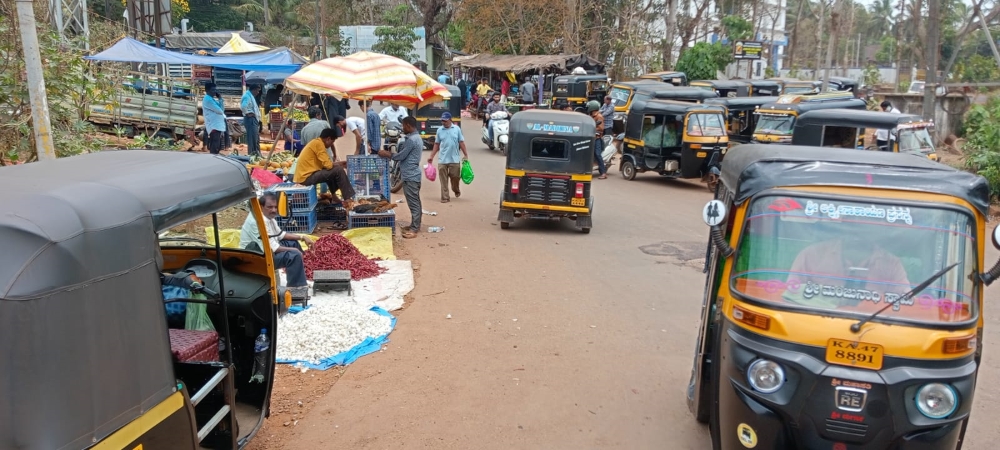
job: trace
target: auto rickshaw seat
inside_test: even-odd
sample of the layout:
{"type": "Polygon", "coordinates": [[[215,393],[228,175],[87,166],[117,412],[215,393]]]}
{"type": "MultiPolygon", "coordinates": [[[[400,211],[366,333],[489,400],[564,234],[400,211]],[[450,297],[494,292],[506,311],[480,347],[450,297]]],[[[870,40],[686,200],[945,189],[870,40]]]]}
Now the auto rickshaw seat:
{"type": "Polygon", "coordinates": [[[218,333],[214,331],[207,331],[180,329],[168,329],[171,352],[176,362],[215,362],[219,361],[218,333]]]}

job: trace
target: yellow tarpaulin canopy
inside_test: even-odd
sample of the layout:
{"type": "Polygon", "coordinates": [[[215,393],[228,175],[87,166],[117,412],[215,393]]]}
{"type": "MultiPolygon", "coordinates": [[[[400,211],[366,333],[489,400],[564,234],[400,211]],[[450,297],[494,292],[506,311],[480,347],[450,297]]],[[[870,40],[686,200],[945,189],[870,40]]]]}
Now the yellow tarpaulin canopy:
{"type": "Polygon", "coordinates": [[[232,33],[232,38],[215,53],[234,54],[261,51],[270,49],[267,47],[250,43],[242,38],[239,33],[232,33]]]}

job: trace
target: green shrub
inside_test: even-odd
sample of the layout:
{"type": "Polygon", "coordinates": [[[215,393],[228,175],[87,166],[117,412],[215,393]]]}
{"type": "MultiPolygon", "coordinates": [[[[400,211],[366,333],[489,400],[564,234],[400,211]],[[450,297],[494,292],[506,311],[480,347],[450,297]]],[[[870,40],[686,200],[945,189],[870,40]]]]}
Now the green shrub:
{"type": "Polygon", "coordinates": [[[963,147],[966,157],[965,164],[966,168],[986,178],[990,186],[991,196],[995,199],[1000,197],[1000,99],[994,97],[985,105],[974,105],[964,117],[964,133],[966,140],[963,147]]]}

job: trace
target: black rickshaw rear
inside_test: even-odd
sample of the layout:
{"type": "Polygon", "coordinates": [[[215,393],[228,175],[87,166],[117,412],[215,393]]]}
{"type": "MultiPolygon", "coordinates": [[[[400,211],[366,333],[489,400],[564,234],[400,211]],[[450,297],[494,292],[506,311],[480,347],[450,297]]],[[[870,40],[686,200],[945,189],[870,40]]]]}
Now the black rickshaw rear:
{"type": "Polygon", "coordinates": [[[792,138],[792,145],[800,145],[865,149],[917,155],[934,161],[938,161],[932,133],[934,124],[917,115],[892,113],[876,111],[859,111],[844,109],[812,110],[801,114],[795,123],[792,138]],[[880,148],[875,141],[865,144],[865,135],[875,130],[887,130],[890,138],[884,148],[880,148]]]}
{"type": "Polygon", "coordinates": [[[690,82],[690,86],[708,90],[715,92],[720,97],[747,97],[751,95],[752,87],[746,80],[698,80],[690,82]]]}
{"type": "Polygon", "coordinates": [[[644,74],[639,77],[639,79],[646,79],[655,80],[674,85],[679,87],[684,86],[688,86],[688,78],[685,72],[671,71],[664,71],[660,72],[656,72],[644,74]]]}
{"type": "Polygon", "coordinates": [[[575,221],[575,225],[585,233],[589,233],[592,226],[592,215],[594,200],[591,190],[596,134],[596,126],[593,119],[583,114],[566,111],[529,110],[520,112],[511,117],[509,148],[506,160],[505,180],[500,202],[499,221],[503,230],[509,228],[516,218],[543,219],[567,218],[575,221]]]}
{"type": "Polygon", "coordinates": [[[442,126],[441,115],[445,112],[450,112],[452,116],[452,120],[455,124],[460,125],[463,106],[461,102],[462,95],[458,87],[453,85],[445,85],[452,97],[431,104],[425,105],[419,108],[414,112],[414,116],[417,120],[418,124],[418,130],[424,143],[425,149],[429,149],[433,147],[436,137],[437,129],[442,126]]]}
{"type": "Polygon", "coordinates": [[[705,100],[705,104],[722,106],[726,108],[728,124],[729,143],[730,147],[751,142],[759,115],[755,112],[763,105],[776,102],[779,97],[744,97],[742,98],[715,98],[705,100]]]}
{"type": "Polygon", "coordinates": [[[574,110],[580,108],[584,108],[587,102],[593,100],[603,103],[605,95],[608,95],[610,87],[608,82],[608,78],[606,74],[590,74],[586,75],[570,75],[558,76],[554,80],[552,103],[564,101],[574,110]]]}

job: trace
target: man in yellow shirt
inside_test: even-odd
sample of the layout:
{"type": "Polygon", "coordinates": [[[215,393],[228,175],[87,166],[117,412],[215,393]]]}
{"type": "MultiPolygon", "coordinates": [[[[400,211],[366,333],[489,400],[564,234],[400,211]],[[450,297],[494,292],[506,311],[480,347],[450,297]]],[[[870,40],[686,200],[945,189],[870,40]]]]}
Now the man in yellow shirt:
{"type": "Polygon", "coordinates": [[[331,193],[339,189],[343,198],[345,208],[351,208],[355,194],[354,190],[344,168],[346,162],[331,160],[326,148],[333,148],[336,137],[335,129],[328,128],[322,130],[319,137],[311,141],[304,147],[299,156],[294,177],[294,183],[306,185],[315,185],[321,183],[326,183],[331,193]]]}
{"type": "Polygon", "coordinates": [[[477,87],[477,93],[481,99],[487,96],[487,95],[492,88],[487,83],[486,78],[480,80],[480,84],[477,87]]]}

